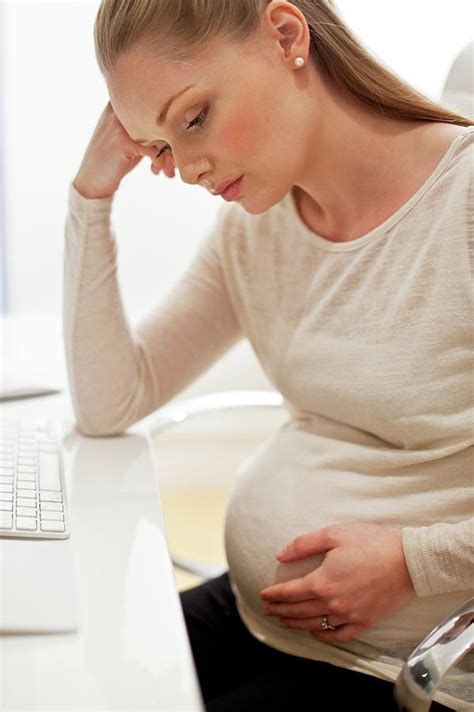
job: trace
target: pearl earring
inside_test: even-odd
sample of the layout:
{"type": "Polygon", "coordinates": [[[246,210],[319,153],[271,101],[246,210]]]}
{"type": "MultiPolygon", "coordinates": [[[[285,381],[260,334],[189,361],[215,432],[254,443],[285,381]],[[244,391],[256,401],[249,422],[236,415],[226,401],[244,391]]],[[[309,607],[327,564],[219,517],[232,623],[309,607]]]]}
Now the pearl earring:
{"type": "Polygon", "coordinates": [[[303,66],[305,62],[304,58],[299,56],[295,58],[294,62],[297,67],[301,67],[303,66]]]}

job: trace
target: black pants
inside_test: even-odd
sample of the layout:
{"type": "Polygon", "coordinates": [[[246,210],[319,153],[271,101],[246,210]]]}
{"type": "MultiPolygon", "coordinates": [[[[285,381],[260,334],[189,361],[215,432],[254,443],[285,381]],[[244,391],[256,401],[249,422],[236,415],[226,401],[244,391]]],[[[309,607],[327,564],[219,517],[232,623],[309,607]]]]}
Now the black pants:
{"type": "MultiPolygon", "coordinates": [[[[399,712],[393,697],[393,684],[375,677],[325,663],[283,653],[262,643],[249,633],[240,619],[227,573],[181,594],[180,596],[194,659],[207,712],[302,712],[306,710],[313,712],[324,712],[334,710],[363,710],[369,712],[399,712]]],[[[447,707],[434,702],[430,712],[448,711],[447,707]]]]}

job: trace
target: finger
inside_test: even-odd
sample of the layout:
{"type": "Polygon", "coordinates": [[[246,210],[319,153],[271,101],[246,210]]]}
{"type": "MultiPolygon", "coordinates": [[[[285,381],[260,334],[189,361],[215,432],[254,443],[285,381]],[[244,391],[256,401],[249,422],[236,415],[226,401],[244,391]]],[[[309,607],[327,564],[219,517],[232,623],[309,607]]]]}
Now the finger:
{"type": "MultiPolygon", "coordinates": [[[[316,617],[298,618],[285,617],[280,619],[280,623],[281,627],[318,631],[320,629],[321,621],[321,616],[316,617]]],[[[347,620],[340,616],[331,616],[328,620],[329,624],[335,626],[347,626],[348,622],[347,620]]]]}
{"type": "Polygon", "coordinates": [[[265,614],[272,616],[295,618],[309,618],[319,616],[327,613],[327,605],[318,599],[313,598],[307,601],[292,603],[280,603],[276,602],[272,603],[264,603],[263,608],[265,614]]]}
{"type": "Polygon", "coordinates": [[[281,561],[294,561],[314,555],[324,553],[337,545],[331,535],[333,528],[331,525],[313,532],[306,533],[296,538],[276,554],[276,558],[281,561]]]}
{"type": "Polygon", "coordinates": [[[351,624],[345,624],[347,625],[342,625],[333,631],[321,631],[318,627],[310,633],[312,637],[325,642],[347,642],[357,637],[365,629],[363,626],[351,624]]]}
{"type": "Polygon", "coordinates": [[[169,155],[165,153],[158,158],[153,159],[151,168],[153,173],[158,174],[162,170],[167,177],[171,178],[175,177],[174,161],[170,157],[169,155]]]}
{"type": "Polygon", "coordinates": [[[262,600],[274,602],[288,602],[307,601],[316,597],[313,587],[308,577],[295,579],[263,589],[260,593],[262,600]]]}
{"type": "Polygon", "coordinates": [[[153,173],[158,174],[162,171],[169,177],[170,177],[167,172],[166,165],[161,157],[160,159],[152,161],[151,169],[153,173]]]}
{"type": "Polygon", "coordinates": [[[172,178],[175,174],[175,165],[173,155],[169,153],[165,155],[165,157],[166,165],[172,178]]]}
{"type": "Polygon", "coordinates": [[[175,171],[174,166],[170,161],[166,161],[164,169],[164,172],[167,177],[171,178],[175,177],[175,171]]]}

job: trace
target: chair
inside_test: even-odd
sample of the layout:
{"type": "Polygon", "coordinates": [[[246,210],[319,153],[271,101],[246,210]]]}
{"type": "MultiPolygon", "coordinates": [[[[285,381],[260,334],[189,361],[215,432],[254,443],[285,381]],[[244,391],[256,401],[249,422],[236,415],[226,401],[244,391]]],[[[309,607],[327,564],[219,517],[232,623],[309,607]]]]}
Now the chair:
{"type": "MultiPolygon", "coordinates": [[[[430,707],[435,691],[450,668],[470,650],[474,648],[474,598],[470,598],[435,627],[410,655],[400,673],[394,687],[394,696],[401,712],[427,712],[430,707]]],[[[242,391],[219,392],[174,402],[160,409],[149,424],[151,438],[159,437],[161,433],[182,423],[211,414],[218,417],[222,414],[232,412],[240,414],[250,410],[257,411],[263,416],[271,411],[283,411],[283,397],[276,391],[242,391]]],[[[176,567],[196,575],[205,580],[218,576],[225,571],[226,567],[214,562],[198,561],[172,554],[172,561],[176,567]]]]}
{"type": "Polygon", "coordinates": [[[442,91],[441,98],[442,104],[469,117],[474,119],[474,41],[468,44],[458,55],[455,59],[449,71],[442,91]]]}
{"type": "Polygon", "coordinates": [[[410,655],[402,669],[396,682],[394,690],[394,695],[401,712],[426,712],[430,707],[434,693],[440,683],[450,668],[474,647],[474,597],[466,601],[435,627],[410,655]]]}

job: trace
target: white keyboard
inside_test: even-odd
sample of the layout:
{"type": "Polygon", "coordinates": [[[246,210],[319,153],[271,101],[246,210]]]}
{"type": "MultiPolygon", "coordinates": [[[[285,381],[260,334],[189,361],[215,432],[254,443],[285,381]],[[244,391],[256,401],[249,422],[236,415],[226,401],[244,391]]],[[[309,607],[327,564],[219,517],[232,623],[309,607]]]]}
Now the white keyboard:
{"type": "Polygon", "coordinates": [[[2,417],[0,419],[0,537],[21,537],[51,539],[64,539],[70,537],[70,531],[64,474],[61,438],[57,421],[38,420],[30,421],[2,417]]]}

